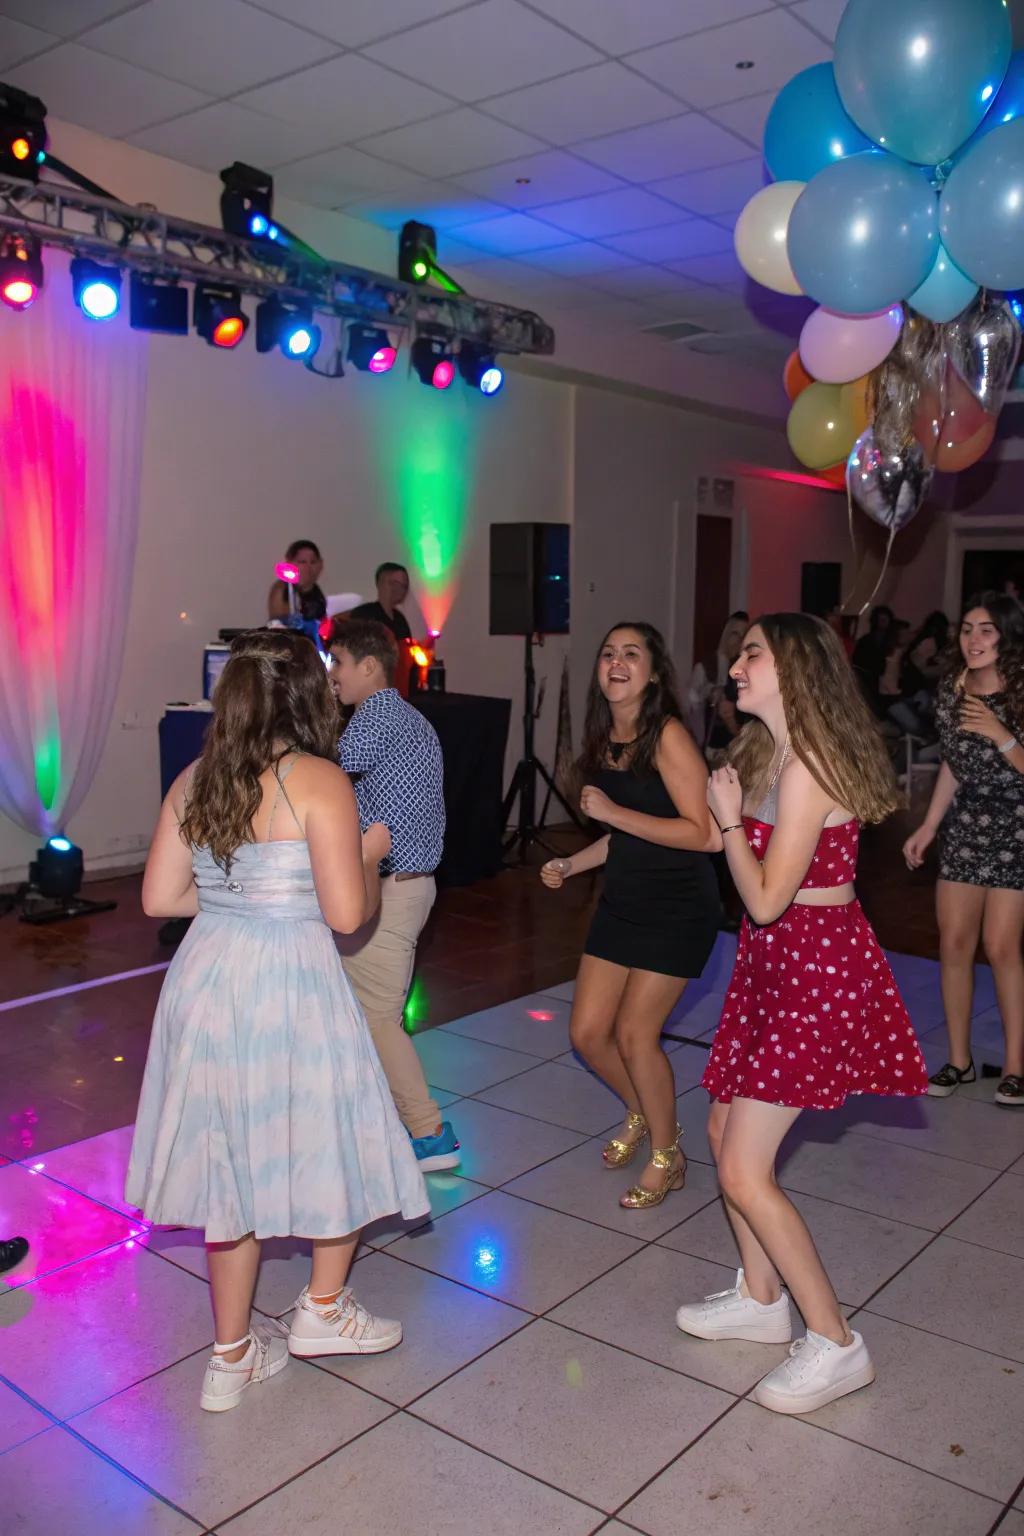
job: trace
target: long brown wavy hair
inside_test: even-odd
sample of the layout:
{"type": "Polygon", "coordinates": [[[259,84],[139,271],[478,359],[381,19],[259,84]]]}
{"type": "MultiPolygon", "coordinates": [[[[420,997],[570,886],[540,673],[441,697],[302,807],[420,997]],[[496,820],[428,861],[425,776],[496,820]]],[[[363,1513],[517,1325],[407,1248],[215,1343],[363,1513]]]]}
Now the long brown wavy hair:
{"type": "MultiPolygon", "coordinates": [[[[1024,606],[1013,596],[992,591],[973,594],[964,605],[960,622],[971,610],[980,609],[988,612],[1000,635],[997,659],[998,670],[1007,698],[1007,713],[1010,718],[1003,722],[1016,734],[1024,734],[1024,606]]],[[[947,693],[955,689],[963,678],[965,668],[958,634],[949,652],[946,675],[942,686],[947,693]]]]}
{"type": "Polygon", "coordinates": [[[597,650],[586,702],[582,749],[576,767],[579,776],[594,772],[606,766],[612,723],[611,709],[599,685],[598,666],[601,654],[611,634],[620,630],[633,630],[640,636],[650,655],[652,674],[643,696],[636,724],[636,744],[629,758],[630,769],[640,777],[652,770],[662,730],[667,719],[683,720],[675,668],[661,632],[646,622],[623,621],[612,626],[606,633],[597,650]]]}
{"type": "MultiPolygon", "coordinates": [[[[824,621],[803,613],[766,614],[755,621],[763,632],[774,660],[793,754],[802,761],[823,791],[863,823],[878,823],[901,805],[893,770],[879,730],[863,698],[839,637],[824,621]]],[[[732,744],[729,756],[747,796],[753,798],[766,790],[768,771],[776,746],[768,727],[753,717],[732,744]]]]}
{"type": "Polygon", "coordinates": [[[187,792],[181,828],[184,837],[195,846],[208,847],[217,863],[227,871],[236,848],[253,840],[251,823],[261,804],[260,776],[288,750],[336,761],[339,729],[337,709],[323,664],[309,639],[288,630],[264,630],[237,637],[215,690],[213,718],[187,792]]]}

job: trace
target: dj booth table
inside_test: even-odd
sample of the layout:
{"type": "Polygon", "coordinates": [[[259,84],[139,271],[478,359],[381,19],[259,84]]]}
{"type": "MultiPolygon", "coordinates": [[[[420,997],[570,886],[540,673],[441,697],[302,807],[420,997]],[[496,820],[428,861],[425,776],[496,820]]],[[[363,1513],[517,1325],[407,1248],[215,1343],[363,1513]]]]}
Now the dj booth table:
{"type": "MultiPolygon", "coordinates": [[[[503,774],[511,706],[507,699],[449,693],[417,693],[410,701],[436,729],[444,756],[444,791],[447,819],[444,855],[436,876],[441,885],[460,886],[497,873],[502,866],[502,824],[503,774]]],[[[159,724],[161,795],[165,795],[176,776],[198,756],[213,712],[202,709],[169,709],[159,724]]]]}

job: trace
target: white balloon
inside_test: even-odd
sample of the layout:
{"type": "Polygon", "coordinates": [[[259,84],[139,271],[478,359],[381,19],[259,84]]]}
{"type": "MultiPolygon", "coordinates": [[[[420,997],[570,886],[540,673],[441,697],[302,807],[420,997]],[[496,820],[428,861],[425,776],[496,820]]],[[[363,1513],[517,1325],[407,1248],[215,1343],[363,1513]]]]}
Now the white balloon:
{"type": "Polygon", "coordinates": [[[801,295],[804,291],[794,274],[787,252],[787,234],[792,209],[807,183],[797,181],[778,181],[765,187],[751,198],[742,211],[735,227],[734,242],[737,258],[749,276],[771,290],[789,295],[801,295]]]}

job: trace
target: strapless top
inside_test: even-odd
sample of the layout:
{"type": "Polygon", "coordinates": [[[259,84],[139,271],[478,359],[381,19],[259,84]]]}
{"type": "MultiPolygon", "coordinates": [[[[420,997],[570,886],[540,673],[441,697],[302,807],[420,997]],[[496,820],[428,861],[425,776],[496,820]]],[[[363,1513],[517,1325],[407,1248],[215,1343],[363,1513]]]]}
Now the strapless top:
{"type": "MultiPolygon", "coordinates": [[[[837,826],[823,828],[810,864],[799,889],[804,890],[834,888],[853,881],[856,874],[860,827],[855,818],[837,826]]],[[[750,847],[760,861],[764,858],[774,827],[769,823],[745,815],[742,819],[750,847]]]]}

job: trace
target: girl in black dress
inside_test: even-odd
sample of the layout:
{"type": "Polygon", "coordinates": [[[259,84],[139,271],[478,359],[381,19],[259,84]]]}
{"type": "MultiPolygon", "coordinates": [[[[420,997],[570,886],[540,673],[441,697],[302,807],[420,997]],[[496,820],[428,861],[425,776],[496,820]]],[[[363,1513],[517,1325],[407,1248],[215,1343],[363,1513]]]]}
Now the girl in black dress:
{"type": "Polygon", "coordinates": [[[992,972],[1006,1040],[1004,1076],[995,1093],[995,1102],[1008,1107],[1024,1107],[1024,748],[1018,738],[1024,738],[1024,608],[1012,597],[988,591],[969,600],[962,620],[957,664],[940,686],[937,713],[943,760],[926,818],[903,846],[908,867],[918,868],[941,825],[943,832],[936,902],[940,933],[941,981],[951,1059],[930,1079],[929,1094],[945,1098],[976,1078],[970,1041],[975,956],[980,935],[992,972]]]}
{"type": "Polygon", "coordinates": [[[617,624],[601,644],[589,692],[580,768],[584,781],[580,808],[610,830],[577,856],[549,861],[540,872],[545,885],[557,890],[569,876],[606,865],[605,885],[578,970],[570,1029],[573,1046],[627,1105],[623,1130],[603,1150],[607,1168],[624,1168],[650,1138],[651,1155],[638,1181],[620,1200],[622,1207],[638,1209],[654,1206],[685,1182],[685,1158],[679,1149],[673,1072],[660,1043],[661,1029],[690,979],[700,975],[714,945],[721,914],[716,879],[706,850],[712,834],[706,799],[707,768],[682,721],[674,669],[661,634],[647,623],[617,624]]]}

